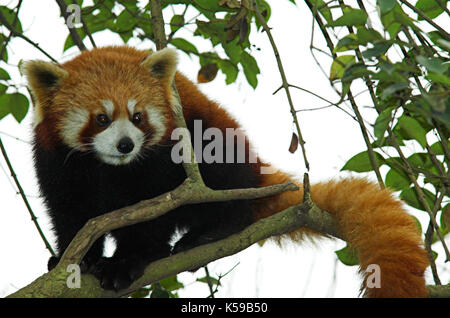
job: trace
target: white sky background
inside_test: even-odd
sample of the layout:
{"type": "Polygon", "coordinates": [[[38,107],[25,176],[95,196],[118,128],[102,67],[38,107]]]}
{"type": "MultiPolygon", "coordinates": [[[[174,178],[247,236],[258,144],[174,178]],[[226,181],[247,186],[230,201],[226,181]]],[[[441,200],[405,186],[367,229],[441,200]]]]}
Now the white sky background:
{"type": "MultiPolygon", "coordinates": [[[[345,246],[345,242],[324,240],[314,246],[307,242],[300,246],[291,245],[281,251],[275,244],[267,244],[262,248],[254,246],[238,254],[209,264],[209,271],[214,276],[227,272],[238,263],[237,267],[223,279],[217,297],[358,297],[360,282],[356,267],[348,267],[336,261],[334,251],[345,246]]],[[[278,167],[301,177],[305,170],[300,149],[294,154],[287,152],[294,127],[284,91],[271,95],[282,84],[272,50],[264,33],[253,33],[251,43],[262,49],[252,51],[253,56],[257,59],[261,72],[257,89],[253,90],[246,81],[244,75],[240,74],[236,83],[227,86],[220,71],[214,82],[200,85],[201,89],[210,97],[218,101],[240,121],[262,158],[278,167]]],[[[0,297],[5,296],[24,286],[45,272],[49,254],[35,228],[20,196],[16,192],[2,157],[0,163],[0,231],[0,297]]],[[[310,177],[313,182],[348,175],[338,171],[348,159],[365,148],[358,124],[344,112],[335,108],[327,108],[323,110],[301,112],[299,118],[306,145],[306,149],[311,168],[310,177]]],[[[288,80],[292,84],[309,89],[333,101],[338,101],[338,97],[330,87],[327,79],[312,58],[309,48],[311,36],[311,13],[301,0],[297,7],[286,1],[269,1],[272,7],[270,25],[284,64],[288,80]]],[[[38,43],[57,60],[66,61],[77,54],[77,49],[71,49],[63,54],[63,47],[68,31],[59,15],[59,9],[54,0],[24,0],[20,14],[20,18],[27,37],[38,43]]],[[[53,242],[48,219],[39,197],[31,159],[31,145],[1,134],[2,139],[13,163],[15,170],[39,222],[48,238],[53,242]]],[[[9,46],[9,71],[16,83],[26,84],[15,67],[20,59],[47,59],[40,52],[22,40],[15,38],[9,46]]],[[[0,121],[0,133],[6,133],[27,141],[31,140],[31,111],[20,125],[10,114],[0,121]]],[[[195,275],[184,273],[179,276],[187,287],[179,293],[181,297],[206,297],[209,293],[206,284],[194,282],[196,277],[204,277],[204,272],[202,268],[195,275]]],[[[296,109],[302,109],[324,106],[324,102],[306,93],[293,89],[291,91],[296,109]]],[[[199,65],[197,58],[180,53],[179,70],[195,81],[199,65]]],[[[97,46],[122,44],[122,40],[116,35],[106,31],[94,34],[97,46]]],[[[198,45],[199,51],[209,50],[207,41],[193,38],[192,33],[179,31],[176,37],[183,37],[198,45]]],[[[132,39],[128,44],[144,49],[153,48],[151,41],[142,42],[132,39]]],[[[0,0],[0,4],[14,7],[18,1],[12,0],[0,0]]],[[[315,37],[316,46],[325,47],[321,36],[318,32],[315,37]]],[[[323,66],[328,73],[330,62],[329,58],[322,58],[323,66]]],[[[370,110],[362,108],[371,120],[375,118],[370,110]]],[[[165,11],[165,20],[170,21],[171,9],[165,11]]],[[[184,7],[180,5],[174,12],[181,13],[184,7]]],[[[20,92],[26,94],[26,90],[21,87],[20,92]]],[[[86,39],[85,44],[90,48],[90,43],[86,39]]],[[[371,105],[362,101],[361,106],[371,105]]]]}

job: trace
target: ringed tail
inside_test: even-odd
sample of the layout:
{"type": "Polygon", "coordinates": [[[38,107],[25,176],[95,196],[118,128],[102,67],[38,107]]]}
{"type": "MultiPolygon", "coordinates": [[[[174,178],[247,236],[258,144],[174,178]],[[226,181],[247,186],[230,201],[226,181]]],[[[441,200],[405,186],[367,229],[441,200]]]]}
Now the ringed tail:
{"type": "MultiPolygon", "coordinates": [[[[334,216],[337,231],[345,239],[349,246],[357,250],[361,273],[363,277],[363,283],[361,289],[365,297],[427,297],[428,293],[425,282],[424,273],[429,263],[426,253],[422,247],[422,239],[414,220],[404,209],[400,200],[395,199],[390,191],[385,189],[380,189],[378,185],[362,178],[349,178],[338,181],[332,181],[311,185],[311,196],[313,201],[319,208],[328,212],[334,216]],[[365,271],[370,264],[378,265],[380,270],[380,285],[370,289],[367,283],[373,271],[365,271]]],[[[303,198],[303,189],[300,183],[300,190],[277,195],[274,201],[270,202],[270,198],[257,200],[256,218],[260,219],[272,215],[293,205],[300,204],[303,198]]],[[[288,234],[289,239],[298,242],[306,236],[321,236],[325,235],[306,228],[301,228],[288,234]]],[[[263,186],[286,182],[291,178],[287,175],[277,171],[277,173],[263,176],[263,186]]]]}

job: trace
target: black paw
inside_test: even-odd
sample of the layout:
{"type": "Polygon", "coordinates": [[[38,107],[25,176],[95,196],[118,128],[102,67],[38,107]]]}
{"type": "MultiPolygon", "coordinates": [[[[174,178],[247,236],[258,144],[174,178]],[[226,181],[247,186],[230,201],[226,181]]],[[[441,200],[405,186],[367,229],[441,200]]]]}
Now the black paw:
{"type": "Polygon", "coordinates": [[[51,256],[48,261],[47,265],[48,271],[50,271],[54,268],[55,268],[58,263],[60,259],[60,258],[55,256],[51,256]]]}
{"type": "MultiPolygon", "coordinates": [[[[80,269],[82,273],[87,273],[92,271],[98,261],[98,258],[91,258],[86,256],[82,261],[80,264],[80,269]]],[[[48,271],[50,271],[56,267],[60,260],[60,258],[55,256],[51,256],[48,261],[47,265],[48,271]]]]}
{"type": "Polygon", "coordinates": [[[145,263],[139,260],[133,259],[102,258],[96,265],[92,272],[99,280],[102,288],[108,290],[115,290],[117,291],[128,287],[138,278],[143,274],[145,267],[145,263]]]}
{"type": "Polygon", "coordinates": [[[185,251],[189,250],[198,246],[210,243],[215,241],[216,240],[212,237],[207,235],[202,235],[194,238],[186,236],[180,239],[174,246],[171,253],[172,255],[185,251]]]}
{"type": "Polygon", "coordinates": [[[95,257],[87,255],[83,258],[83,259],[80,264],[80,269],[82,273],[90,273],[96,270],[96,267],[102,257],[95,257]]]}

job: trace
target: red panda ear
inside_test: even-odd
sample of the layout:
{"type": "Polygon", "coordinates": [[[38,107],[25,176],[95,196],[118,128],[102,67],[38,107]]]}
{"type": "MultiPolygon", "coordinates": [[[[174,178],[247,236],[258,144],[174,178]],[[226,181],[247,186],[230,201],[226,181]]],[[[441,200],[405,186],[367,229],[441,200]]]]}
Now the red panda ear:
{"type": "Polygon", "coordinates": [[[25,75],[28,81],[29,86],[32,92],[38,100],[43,97],[47,96],[51,90],[53,90],[58,87],[61,82],[68,76],[68,72],[62,68],[53,63],[48,62],[39,60],[25,61],[20,67],[21,72],[25,75]]]}
{"type": "Polygon", "coordinates": [[[168,85],[171,85],[176,71],[177,59],[177,54],[175,50],[170,48],[166,48],[159,51],[150,54],[141,64],[149,70],[152,76],[164,82],[168,85]]]}

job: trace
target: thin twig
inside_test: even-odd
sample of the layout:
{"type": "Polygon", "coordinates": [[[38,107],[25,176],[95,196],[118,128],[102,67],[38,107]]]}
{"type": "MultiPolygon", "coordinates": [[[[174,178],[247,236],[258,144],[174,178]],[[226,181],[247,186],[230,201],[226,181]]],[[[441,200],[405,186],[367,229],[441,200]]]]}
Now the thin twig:
{"type": "Polygon", "coordinates": [[[426,201],[424,193],[419,185],[415,176],[412,168],[410,164],[404,155],[389,125],[387,128],[391,143],[396,150],[399,155],[402,162],[406,169],[406,172],[413,185],[419,200],[428,214],[430,218],[430,222],[431,222],[443,246],[446,256],[446,262],[450,260],[450,253],[446,244],[443,236],[438,225],[431,209],[426,201]]]}
{"type": "Polygon", "coordinates": [[[437,30],[438,30],[443,37],[448,41],[450,40],[450,34],[448,33],[438,25],[421,10],[417,8],[416,7],[405,0],[399,0],[401,3],[405,5],[416,13],[417,13],[419,17],[426,21],[437,30]]]}
{"type": "Polygon", "coordinates": [[[34,224],[39,233],[40,236],[44,242],[45,246],[50,252],[52,256],[56,255],[44,234],[30,205],[21,185],[14,170],[10,161],[7,153],[0,136],[0,148],[1,152],[10,172],[13,179],[22,198],[34,224]]]}
{"type": "Polygon", "coordinates": [[[2,24],[11,32],[12,36],[20,38],[24,40],[30,44],[42,53],[51,60],[56,63],[58,63],[56,59],[55,59],[39,46],[39,44],[34,42],[27,37],[21,33],[17,32],[14,27],[11,26],[1,11],[0,12],[0,24],[2,24]]]}
{"type": "MultiPolygon", "coordinates": [[[[350,89],[347,95],[360,127],[362,135],[368,150],[368,154],[371,165],[376,175],[379,186],[383,189],[385,186],[380,172],[378,163],[377,163],[374,151],[368,135],[364,120],[359,110],[355,100],[350,89]]],[[[334,45],[321,19],[316,10],[315,6],[311,4],[309,0],[304,0],[310,9],[326,41],[328,47],[334,59],[338,58],[335,52],[334,54],[334,45]]],[[[370,81],[366,81],[366,85],[367,85],[370,91],[372,86],[370,81]]]]}
{"type": "Polygon", "coordinates": [[[290,93],[289,86],[279,52],[272,35],[270,29],[267,24],[258,7],[256,0],[252,0],[252,10],[254,11],[259,22],[262,26],[267,35],[272,47],[277,63],[280,74],[282,79],[283,87],[285,91],[296,128],[299,141],[302,150],[304,161],[307,171],[311,169],[307,158],[305,146],[305,142],[302,135],[295,108],[293,104],[292,98],[290,93]]]}
{"type": "Polygon", "coordinates": [[[447,8],[446,4],[443,4],[445,3],[441,0],[436,0],[436,1],[439,5],[447,14],[448,15],[450,16],[450,12],[447,8]]]}
{"type": "Polygon", "coordinates": [[[208,298],[215,298],[214,296],[213,283],[212,283],[208,268],[208,266],[204,266],[205,271],[206,275],[206,281],[209,288],[210,294],[208,298]]]}
{"type": "MultiPolygon", "coordinates": [[[[1,49],[0,52],[0,60],[4,59],[3,58],[3,55],[6,50],[7,46],[9,42],[12,37],[13,33],[11,30],[7,38],[5,39],[4,44],[1,49]]],[[[12,24],[12,28],[14,29],[18,20],[18,17],[21,5],[22,5],[22,0],[20,0],[16,7],[16,11],[12,24]]]]}
{"type": "MultiPolygon", "coordinates": [[[[430,266],[435,284],[437,285],[441,285],[441,283],[437,270],[431,247],[433,234],[434,232],[434,228],[432,223],[430,220],[427,230],[425,234],[425,246],[428,256],[430,260],[430,266]]],[[[435,216],[441,205],[442,201],[445,196],[446,192],[445,188],[444,186],[440,196],[439,197],[436,201],[432,212],[433,212],[434,217],[435,216]]]]}

